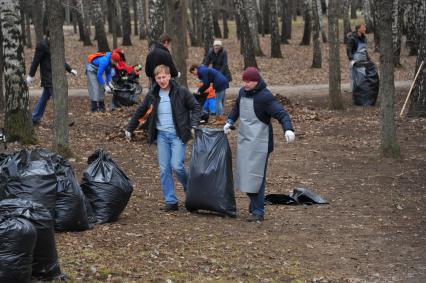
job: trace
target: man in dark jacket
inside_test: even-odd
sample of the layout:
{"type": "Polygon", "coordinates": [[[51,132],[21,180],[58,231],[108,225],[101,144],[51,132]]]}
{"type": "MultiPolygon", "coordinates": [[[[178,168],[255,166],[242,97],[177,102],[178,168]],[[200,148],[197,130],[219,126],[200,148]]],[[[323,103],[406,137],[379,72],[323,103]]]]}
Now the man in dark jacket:
{"type": "Polygon", "coordinates": [[[192,94],[184,87],[179,85],[176,81],[172,80],[169,67],[164,65],[160,65],[155,68],[154,72],[156,84],[148,93],[143,101],[139,106],[129,123],[125,132],[127,138],[131,139],[133,132],[139,124],[139,118],[143,117],[149,110],[151,114],[148,119],[148,143],[153,144],[156,140],[157,146],[157,156],[160,167],[160,178],[165,202],[164,211],[173,211],[178,210],[178,200],[175,194],[173,178],[172,172],[174,171],[177,178],[186,192],[188,176],[184,164],[186,146],[187,142],[191,139],[194,133],[194,128],[198,126],[200,118],[200,106],[197,102],[192,94]]]}
{"type": "MultiPolygon", "coordinates": [[[[50,43],[49,31],[46,31],[43,38],[37,45],[35,51],[34,57],[26,80],[28,85],[32,85],[33,78],[39,65],[40,67],[41,86],[43,87],[43,92],[36,105],[32,114],[32,120],[33,124],[39,124],[43,115],[48,101],[53,94],[51,62],[50,43]]],[[[75,76],[77,75],[77,71],[73,69],[65,62],[65,68],[67,72],[72,74],[75,76]]]]}
{"type": "Polygon", "coordinates": [[[231,73],[228,66],[228,61],[226,49],[225,51],[222,44],[223,43],[219,40],[215,40],[213,44],[213,48],[210,49],[206,55],[203,61],[203,65],[207,66],[207,67],[211,64],[213,68],[217,70],[223,74],[228,80],[228,82],[232,82],[232,78],[231,73]]]}
{"type": "Polygon", "coordinates": [[[154,70],[159,65],[165,65],[169,67],[171,76],[173,78],[179,77],[179,73],[176,68],[173,61],[170,51],[172,39],[165,33],[164,33],[158,38],[158,42],[154,42],[151,47],[146,59],[145,67],[145,71],[148,78],[150,77],[151,87],[155,81],[154,70]]]}
{"type": "Polygon", "coordinates": [[[365,24],[360,24],[355,27],[355,31],[350,34],[349,33],[347,44],[347,56],[352,67],[355,62],[355,61],[362,60],[369,60],[369,57],[367,51],[367,38],[365,35],[366,29],[365,24]]]}
{"type": "Polygon", "coordinates": [[[233,124],[240,118],[238,137],[235,176],[235,187],[241,191],[247,193],[250,199],[249,214],[247,221],[251,222],[261,222],[264,218],[264,200],[267,162],[269,155],[273,150],[273,131],[271,118],[275,118],[281,125],[287,142],[293,142],[295,138],[293,127],[289,116],[283,107],[267,88],[265,83],[261,78],[256,68],[252,67],[248,67],[243,74],[243,87],[240,91],[232,110],[228,116],[228,120],[224,127],[224,132],[228,134],[233,124]]]}

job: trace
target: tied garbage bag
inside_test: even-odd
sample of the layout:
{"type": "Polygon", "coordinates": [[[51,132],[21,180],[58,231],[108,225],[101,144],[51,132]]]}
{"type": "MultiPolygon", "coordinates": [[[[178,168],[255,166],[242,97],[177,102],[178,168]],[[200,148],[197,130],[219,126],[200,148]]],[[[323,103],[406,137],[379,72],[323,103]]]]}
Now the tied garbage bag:
{"type": "Polygon", "coordinates": [[[106,223],[116,220],[127,205],[128,202],[133,191],[133,187],[129,179],[125,174],[106,152],[102,149],[97,149],[95,153],[88,158],[88,166],[84,172],[81,186],[84,193],[91,205],[96,222],[97,223],[106,223]]]}
{"type": "Polygon", "coordinates": [[[40,204],[29,200],[17,199],[7,199],[0,201],[0,216],[7,216],[20,217],[30,221],[34,226],[37,232],[37,239],[34,248],[32,270],[32,277],[37,280],[50,281],[64,278],[64,276],[61,272],[55,243],[53,225],[53,220],[49,211],[40,204]]]}
{"type": "Polygon", "coordinates": [[[232,158],[230,147],[225,133],[221,130],[202,128],[197,129],[191,155],[188,183],[185,206],[189,211],[202,210],[212,211],[232,217],[236,217],[236,205],[233,185],[232,158]]]}
{"type": "Polygon", "coordinates": [[[376,65],[370,61],[357,61],[354,65],[352,69],[353,87],[353,104],[360,106],[374,106],[376,102],[379,90],[379,78],[376,65]]]}
{"type": "Polygon", "coordinates": [[[137,91],[141,91],[140,86],[135,84],[125,84],[123,87],[117,88],[113,90],[113,96],[114,102],[119,105],[115,105],[118,106],[131,106],[137,103],[138,103],[139,97],[140,92],[137,91]]]}
{"type": "Polygon", "coordinates": [[[31,279],[33,255],[33,251],[36,243],[37,235],[36,229],[31,222],[23,218],[10,216],[0,216],[0,282],[5,283],[30,283],[31,279]]]}
{"type": "Polygon", "coordinates": [[[307,205],[314,204],[327,204],[329,203],[320,196],[309,190],[305,188],[295,188],[290,196],[283,194],[269,194],[265,196],[265,203],[272,205],[281,204],[288,205],[309,204],[307,205]]]}

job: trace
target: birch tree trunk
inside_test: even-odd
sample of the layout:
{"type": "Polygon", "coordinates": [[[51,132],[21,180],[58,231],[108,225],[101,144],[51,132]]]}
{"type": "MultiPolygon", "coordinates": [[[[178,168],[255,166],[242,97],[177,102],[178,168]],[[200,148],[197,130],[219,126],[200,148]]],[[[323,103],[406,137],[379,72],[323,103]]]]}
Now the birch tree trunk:
{"type": "Polygon", "coordinates": [[[204,55],[206,55],[208,51],[213,45],[214,38],[213,37],[214,32],[213,21],[213,4],[211,0],[201,0],[202,13],[203,17],[202,25],[203,29],[203,37],[204,55]]]}
{"type": "Polygon", "coordinates": [[[52,76],[54,111],[53,147],[54,151],[66,158],[72,155],[69,146],[68,107],[68,85],[65,70],[63,66],[65,65],[65,54],[63,28],[64,19],[61,7],[61,0],[47,0],[48,21],[48,25],[50,33],[50,44],[52,72],[52,76]]]}
{"type": "Polygon", "coordinates": [[[349,15],[349,11],[350,1],[352,0],[343,0],[342,7],[343,28],[343,43],[346,44],[348,40],[348,34],[351,33],[351,28],[349,15]]]}
{"type": "Polygon", "coordinates": [[[249,26],[250,30],[250,34],[251,34],[254,47],[255,56],[264,56],[264,55],[261,49],[260,44],[258,30],[257,9],[257,5],[256,0],[250,0],[248,1],[244,1],[244,3],[243,3],[248,19],[249,26]]]}
{"type": "Polygon", "coordinates": [[[366,27],[366,33],[371,33],[374,28],[372,13],[371,9],[370,0],[363,0],[363,4],[364,20],[366,27]]]}
{"type": "Polygon", "coordinates": [[[419,40],[417,31],[416,27],[416,23],[417,19],[420,15],[416,12],[422,8],[417,7],[416,2],[416,1],[411,0],[413,1],[407,1],[405,4],[406,31],[406,44],[410,51],[409,52],[409,56],[415,56],[418,54],[419,40]]]}
{"type": "Polygon", "coordinates": [[[317,2],[317,7],[319,22],[321,34],[322,39],[323,43],[327,43],[327,37],[326,32],[324,28],[323,14],[322,9],[321,0],[316,0],[317,2]]]}
{"type": "Polygon", "coordinates": [[[243,0],[234,0],[234,6],[235,12],[238,16],[240,24],[240,47],[244,60],[244,69],[250,66],[256,67],[257,69],[257,64],[253,46],[253,42],[249,27],[248,18],[246,14],[244,9],[243,0]]]}
{"type": "Polygon", "coordinates": [[[132,32],[131,27],[131,21],[129,3],[130,0],[121,0],[121,12],[122,18],[123,34],[123,38],[122,45],[125,46],[130,46],[132,45],[131,40],[131,36],[132,32]]]}
{"type": "Polygon", "coordinates": [[[310,45],[310,40],[312,31],[311,16],[311,1],[313,0],[304,0],[304,28],[303,37],[301,42],[300,45],[310,45]]]}
{"type": "Polygon", "coordinates": [[[329,108],[332,110],[339,110],[344,109],[341,93],[341,78],[340,57],[339,34],[339,25],[338,21],[340,12],[340,0],[329,0],[328,13],[328,28],[329,50],[329,108]]]}
{"type": "Polygon", "coordinates": [[[3,48],[4,70],[6,107],[4,127],[8,136],[8,141],[19,141],[25,144],[34,142],[31,119],[29,109],[29,94],[27,85],[25,79],[25,68],[24,53],[21,35],[19,1],[9,0],[2,0],[2,5],[0,5],[0,14],[1,28],[3,36],[3,48]]]}
{"type": "Polygon", "coordinates": [[[403,13],[402,5],[401,0],[393,0],[392,19],[392,24],[393,46],[394,67],[399,67],[401,66],[400,59],[401,47],[402,35],[403,13]]]}
{"type": "Polygon", "coordinates": [[[274,58],[280,58],[284,57],[282,55],[280,43],[281,43],[279,31],[278,18],[277,4],[277,0],[270,0],[271,21],[271,57],[274,58]]]}
{"type": "Polygon", "coordinates": [[[418,52],[416,66],[416,70],[418,69],[422,61],[424,61],[423,69],[421,71],[419,75],[417,83],[411,98],[411,102],[409,110],[408,115],[412,117],[426,117],[426,57],[426,0],[415,0],[415,5],[418,9],[418,24],[417,28],[418,36],[420,40],[420,44],[418,52]]]}
{"type": "Polygon", "coordinates": [[[136,0],[137,2],[138,17],[139,29],[139,39],[146,39],[147,34],[146,29],[146,0],[136,0]]]}
{"type": "Polygon", "coordinates": [[[100,2],[97,0],[91,0],[91,6],[92,10],[91,13],[93,14],[93,18],[95,25],[96,38],[98,43],[98,51],[102,52],[106,52],[110,50],[109,47],[107,39],[105,30],[102,10],[100,2]]]}
{"type": "Polygon", "coordinates": [[[312,26],[313,34],[312,32],[313,50],[313,55],[312,68],[321,68],[322,64],[322,59],[320,41],[320,21],[318,11],[319,11],[318,4],[319,0],[312,0],[312,26]]]}
{"type": "MultiPolygon", "coordinates": [[[[2,31],[1,16],[0,19],[0,54],[3,56],[0,56],[0,112],[2,112],[2,114],[5,110],[5,104],[4,89],[3,91],[4,85],[4,65],[3,46],[3,35],[2,31]]],[[[1,8],[0,11],[1,13],[1,8]]]]}
{"type": "Polygon", "coordinates": [[[380,113],[381,139],[380,150],[384,157],[399,157],[400,151],[396,136],[396,129],[394,113],[394,95],[395,91],[394,82],[393,45],[392,34],[392,15],[393,1],[383,0],[375,0],[377,10],[378,18],[377,26],[380,33],[380,66],[379,68],[381,77],[380,82],[379,96],[381,97],[380,113]]]}
{"type": "Polygon", "coordinates": [[[148,31],[148,41],[149,47],[155,40],[156,42],[158,38],[164,31],[164,16],[165,4],[164,0],[149,0],[148,31]]]}

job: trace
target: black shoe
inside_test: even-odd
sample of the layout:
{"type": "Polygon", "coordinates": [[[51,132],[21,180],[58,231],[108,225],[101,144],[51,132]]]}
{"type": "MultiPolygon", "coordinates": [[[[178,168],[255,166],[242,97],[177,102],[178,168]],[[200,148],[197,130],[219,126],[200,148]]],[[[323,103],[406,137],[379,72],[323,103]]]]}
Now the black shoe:
{"type": "Polygon", "coordinates": [[[160,209],[166,212],[173,211],[178,211],[178,203],[174,203],[176,204],[165,204],[164,207],[163,207],[160,209]]]}
{"type": "Polygon", "coordinates": [[[263,215],[259,215],[251,214],[247,219],[248,223],[249,222],[261,223],[264,219],[264,216],[263,215]]]}

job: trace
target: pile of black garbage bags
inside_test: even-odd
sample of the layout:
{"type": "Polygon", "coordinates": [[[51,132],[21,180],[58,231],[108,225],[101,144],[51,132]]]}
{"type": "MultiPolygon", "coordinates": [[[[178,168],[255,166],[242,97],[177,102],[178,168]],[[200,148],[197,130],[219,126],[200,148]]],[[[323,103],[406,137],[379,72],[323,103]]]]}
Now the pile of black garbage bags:
{"type": "Polygon", "coordinates": [[[69,162],[60,156],[44,149],[22,150],[8,155],[0,154],[0,282],[30,282],[30,280],[57,280],[64,276],[60,270],[54,237],[54,231],[81,231],[89,229],[93,224],[101,224],[116,220],[127,205],[133,190],[130,180],[106,152],[100,148],[88,158],[88,166],[84,172],[82,181],[80,186],[69,162]]]}

